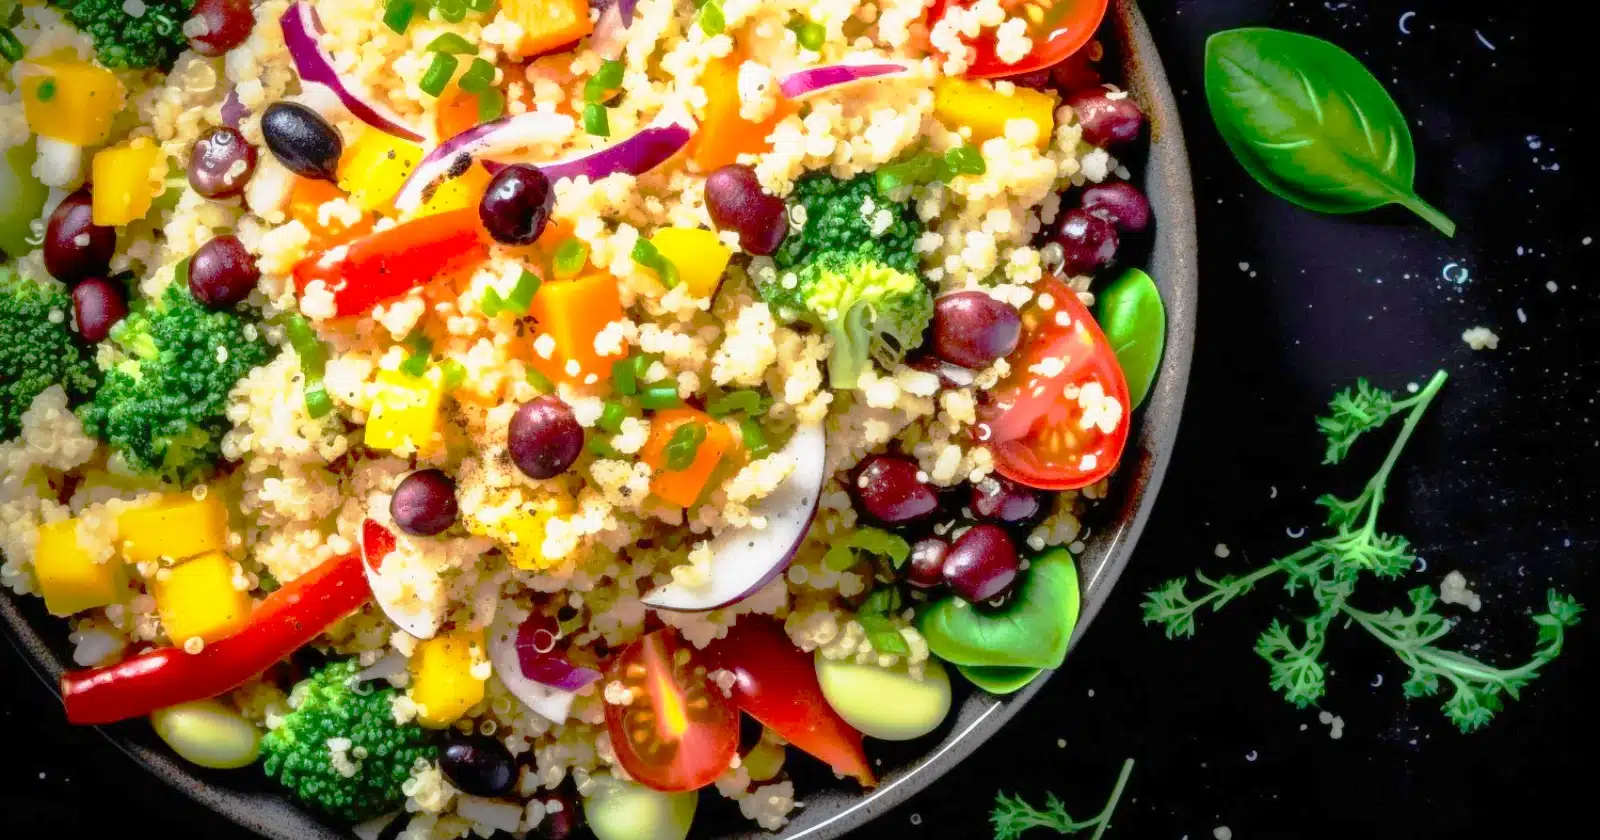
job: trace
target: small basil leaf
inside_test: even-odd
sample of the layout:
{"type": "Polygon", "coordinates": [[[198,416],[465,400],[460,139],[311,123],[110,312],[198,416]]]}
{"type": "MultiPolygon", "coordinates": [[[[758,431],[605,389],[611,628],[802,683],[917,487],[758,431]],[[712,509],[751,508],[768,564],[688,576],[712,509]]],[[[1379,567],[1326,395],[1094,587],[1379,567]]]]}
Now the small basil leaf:
{"type": "Polygon", "coordinates": [[[957,670],[970,682],[983,691],[996,695],[1004,695],[1013,693],[1024,687],[1042,672],[1042,669],[996,666],[957,666],[957,670]]]}
{"type": "Polygon", "coordinates": [[[1096,319],[1111,345],[1128,384],[1131,410],[1140,406],[1147,397],[1158,371],[1164,348],[1166,317],[1159,291],[1153,279],[1141,269],[1131,267],[1096,296],[1096,319]]]}
{"type": "Polygon", "coordinates": [[[1390,204],[1404,205],[1449,237],[1454,235],[1455,223],[1414,194],[1415,151],[1405,117],[1379,81],[1357,59],[1334,44],[1310,36],[1267,28],[1247,28],[1217,32],[1206,41],[1205,89],[1212,116],[1228,146],[1247,172],[1266,189],[1300,206],[1324,213],[1354,213],[1390,204]]]}
{"type": "Polygon", "coordinates": [[[1079,611],[1078,579],[1071,555],[1059,547],[1033,559],[1020,587],[1010,601],[997,611],[976,607],[951,596],[930,605],[918,616],[918,626],[934,656],[960,666],[1007,666],[1034,669],[1058,667],[1063,660],[1079,611]]]}

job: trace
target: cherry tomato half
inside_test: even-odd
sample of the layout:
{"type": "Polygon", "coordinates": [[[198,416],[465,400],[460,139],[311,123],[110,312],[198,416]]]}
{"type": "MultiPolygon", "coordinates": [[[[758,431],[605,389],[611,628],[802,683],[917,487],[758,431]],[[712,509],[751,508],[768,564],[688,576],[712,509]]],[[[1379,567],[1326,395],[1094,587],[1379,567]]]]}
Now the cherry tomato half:
{"type": "MultiPolygon", "coordinates": [[[[973,78],[990,78],[1016,75],[1052,66],[1078,51],[1088,42],[1098,28],[1107,10],[1108,0],[999,0],[1009,17],[1022,17],[1029,22],[1027,33],[1033,44],[1032,50],[1015,64],[1007,64],[998,57],[992,29],[968,44],[975,50],[966,75],[973,78]]],[[[968,8],[974,0],[934,0],[927,13],[926,19],[931,30],[951,7],[968,8]]]]}
{"type": "Polygon", "coordinates": [[[822,692],[812,657],[795,646],[777,621],[749,615],[738,622],[726,638],[712,642],[705,651],[711,667],[730,670],[737,678],[733,688],[735,705],[793,745],[830,765],[837,773],[858,779],[865,786],[876,784],[863,750],[861,733],[854,729],[829,705],[822,692]]]}
{"type": "Polygon", "coordinates": [[[691,791],[708,785],[728,769],[737,751],[740,727],[737,710],[707,678],[707,671],[672,628],[652,632],[627,647],[613,664],[605,683],[619,682],[632,694],[627,704],[606,703],[606,720],[614,750],[622,767],[638,782],[664,792],[691,791]]]}
{"type": "Polygon", "coordinates": [[[980,410],[976,438],[989,447],[1000,475],[1032,487],[1051,491],[1083,488],[1109,475],[1125,450],[1130,422],[1128,385],[1109,342],[1077,295],[1057,279],[1042,281],[1034,302],[1022,312],[1024,335],[1020,346],[1009,359],[1012,373],[992,390],[980,410]]]}

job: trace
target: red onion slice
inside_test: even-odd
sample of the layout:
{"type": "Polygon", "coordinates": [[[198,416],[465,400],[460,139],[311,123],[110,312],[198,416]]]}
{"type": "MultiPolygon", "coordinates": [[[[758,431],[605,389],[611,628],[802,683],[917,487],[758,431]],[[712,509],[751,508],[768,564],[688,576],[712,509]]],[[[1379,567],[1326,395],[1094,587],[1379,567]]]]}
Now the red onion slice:
{"type": "Polygon", "coordinates": [[[826,439],[821,426],[800,426],[781,453],[794,460],[795,469],[772,493],[752,507],[752,513],[766,517],[767,528],[746,527],[727,529],[711,540],[711,582],[704,588],[688,588],[672,582],[650,591],[641,599],[646,606],[675,611],[703,611],[720,608],[741,600],[763,588],[786,569],[798,551],[814,519],[826,474],[826,439]]]}
{"type": "Polygon", "coordinates": [[[575,665],[554,650],[559,637],[559,627],[553,619],[535,614],[530,616],[518,629],[516,647],[523,675],[542,684],[566,691],[577,691],[601,678],[601,673],[596,670],[575,665]]]}
{"type": "Polygon", "coordinates": [[[236,90],[231,89],[221,106],[220,113],[222,121],[226,126],[237,129],[242,121],[249,116],[250,111],[243,106],[237,95],[236,90]]]}
{"type": "Polygon", "coordinates": [[[911,71],[911,65],[901,62],[883,60],[874,62],[846,63],[818,66],[792,72],[781,77],[779,84],[781,92],[790,99],[796,99],[869,79],[905,74],[911,71]]]}
{"type": "MultiPolygon", "coordinates": [[[[510,692],[536,713],[558,724],[566,720],[578,690],[600,678],[599,672],[568,665],[574,672],[564,684],[577,686],[570,690],[546,684],[526,675],[518,641],[523,635],[522,626],[513,624],[505,604],[501,604],[491,627],[487,645],[489,655],[495,674],[510,692]]],[[[549,620],[535,616],[528,619],[524,624],[549,620]]],[[[552,650],[549,656],[558,657],[552,650]]],[[[555,640],[552,633],[550,645],[555,640]]]]}
{"type": "MultiPolygon", "coordinates": [[[[618,172],[640,176],[670,159],[688,144],[697,128],[693,120],[682,108],[668,108],[648,126],[624,140],[599,149],[551,162],[532,162],[553,181],[586,177],[593,183],[618,172]]],[[[521,161],[503,161],[493,164],[485,163],[493,173],[506,163],[521,161]]]]}
{"type": "Polygon", "coordinates": [[[313,5],[305,0],[298,0],[290,5],[280,20],[287,48],[304,85],[318,85],[328,88],[352,114],[368,125],[392,135],[416,142],[423,142],[424,135],[412,127],[385,105],[368,96],[363,96],[359,85],[341,76],[336,70],[331,56],[321,46],[318,39],[325,31],[313,5]]]}
{"type": "Polygon", "coordinates": [[[573,119],[566,115],[547,112],[529,112],[519,115],[506,117],[471,128],[445,141],[424,156],[409,176],[394,200],[396,208],[403,212],[409,212],[422,204],[430,188],[464,172],[473,160],[482,156],[513,152],[536,144],[558,142],[570,135],[576,125],[573,119]]]}

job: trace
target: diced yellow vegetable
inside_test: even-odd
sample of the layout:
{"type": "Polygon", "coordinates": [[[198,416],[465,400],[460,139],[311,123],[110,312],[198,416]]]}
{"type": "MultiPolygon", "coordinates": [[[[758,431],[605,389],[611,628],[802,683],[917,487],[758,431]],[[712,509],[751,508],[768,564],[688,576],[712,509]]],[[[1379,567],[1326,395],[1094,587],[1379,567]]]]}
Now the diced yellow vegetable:
{"type": "Polygon", "coordinates": [[[662,256],[674,265],[681,281],[686,285],[694,297],[701,298],[714,294],[733,253],[713,231],[693,228],[665,228],[658,231],[649,238],[662,256]]]}
{"type": "Polygon", "coordinates": [[[462,175],[441,183],[424,204],[416,210],[412,218],[419,218],[470,207],[477,207],[493,178],[481,164],[475,164],[462,175]]]}
{"type": "Polygon", "coordinates": [[[125,89],[113,73],[87,62],[68,58],[29,60],[23,66],[21,88],[26,119],[31,130],[35,133],[77,146],[94,146],[105,142],[109,135],[113,118],[124,107],[125,89]]]}
{"type": "Polygon", "coordinates": [[[1055,96],[1025,87],[1015,87],[1009,95],[996,91],[989,82],[947,77],[940,77],[935,84],[934,115],[948,128],[955,130],[965,126],[971,130],[970,141],[977,143],[1005,135],[1007,121],[1023,118],[1035,123],[1038,129],[1035,143],[1041,151],[1049,147],[1054,127],[1055,96]]]}
{"type": "Polygon", "coordinates": [[[412,678],[410,697],[419,707],[417,720],[421,725],[433,728],[443,728],[452,724],[483,699],[485,680],[473,676],[474,664],[487,662],[483,631],[458,630],[419,642],[410,662],[412,678]]]}
{"type": "Polygon", "coordinates": [[[469,532],[494,540],[501,545],[510,563],[518,569],[536,571],[547,569],[561,562],[565,557],[547,555],[544,550],[544,543],[549,522],[557,516],[569,516],[576,510],[567,496],[556,496],[541,501],[519,505],[507,510],[497,509],[492,502],[466,517],[465,524],[469,532]]]}
{"type": "Polygon", "coordinates": [[[248,593],[233,586],[234,566],[231,558],[219,551],[211,551],[163,570],[149,584],[165,631],[174,644],[181,645],[194,636],[208,643],[232,635],[248,623],[254,603],[248,593]]]}
{"type": "Polygon", "coordinates": [[[439,369],[435,367],[428,370],[424,377],[413,377],[401,371],[381,371],[377,377],[378,389],[365,427],[366,445],[375,449],[394,450],[409,443],[421,452],[430,448],[438,428],[439,411],[443,390],[439,369]]]}
{"type": "Polygon", "coordinates": [[[420,146],[382,131],[368,128],[345,151],[340,161],[338,186],[350,194],[351,200],[365,211],[393,214],[392,200],[424,155],[420,146]]]}
{"type": "Polygon", "coordinates": [[[197,500],[190,492],[168,493],[154,504],[127,510],[118,516],[118,541],[124,560],[134,564],[154,561],[162,557],[181,560],[209,552],[222,550],[227,546],[228,526],[228,511],[223,501],[212,494],[197,500]]]}
{"type": "Polygon", "coordinates": [[[110,605],[120,600],[126,589],[123,564],[114,557],[98,563],[79,545],[76,534],[77,519],[68,519],[43,525],[39,530],[33,565],[38,584],[49,612],[57,616],[66,616],[90,609],[110,605]]]}
{"type": "Polygon", "coordinates": [[[149,212],[154,198],[166,191],[165,178],[168,168],[162,148],[149,137],[140,137],[123,144],[102,150],[95,154],[92,165],[93,183],[93,220],[96,225],[111,226],[125,225],[142,218],[149,212]]]}

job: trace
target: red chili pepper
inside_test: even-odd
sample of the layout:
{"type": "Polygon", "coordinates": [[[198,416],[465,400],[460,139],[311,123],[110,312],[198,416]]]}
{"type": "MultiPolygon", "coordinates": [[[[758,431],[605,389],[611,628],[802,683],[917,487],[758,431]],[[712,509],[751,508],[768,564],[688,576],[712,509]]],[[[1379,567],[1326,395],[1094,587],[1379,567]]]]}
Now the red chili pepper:
{"type": "Polygon", "coordinates": [[[169,706],[216,696],[234,689],[316,638],[333,624],[365,603],[371,593],[358,554],[334,558],[271,594],[257,606],[247,627],[234,635],[207,645],[196,655],[171,647],[150,650],[111,666],[63,674],[60,689],[69,723],[99,725],[142,716],[169,706]]]}
{"type": "Polygon", "coordinates": [[[333,291],[336,316],[345,317],[363,314],[381,302],[397,297],[438,277],[480,262],[487,256],[488,237],[473,207],[415,219],[369,235],[348,244],[302,260],[295,268],[296,284],[302,293],[313,281],[322,280],[333,291]]]}

